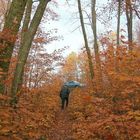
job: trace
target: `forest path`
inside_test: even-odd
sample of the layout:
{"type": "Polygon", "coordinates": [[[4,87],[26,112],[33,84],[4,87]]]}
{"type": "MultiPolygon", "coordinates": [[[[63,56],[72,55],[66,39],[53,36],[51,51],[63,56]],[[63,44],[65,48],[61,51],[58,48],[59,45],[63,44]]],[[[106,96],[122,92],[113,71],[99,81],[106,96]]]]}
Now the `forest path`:
{"type": "Polygon", "coordinates": [[[71,128],[72,124],[70,120],[70,118],[68,114],[68,107],[67,109],[58,111],[57,115],[56,116],[56,124],[53,131],[53,135],[52,133],[53,137],[52,136],[51,140],[72,140],[71,137],[71,128]]]}
{"type": "MultiPolygon", "coordinates": [[[[79,116],[80,107],[81,108],[83,108],[83,101],[82,99],[85,94],[84,91],[85,93],[84,89],[82,93],[79,91],[82,91],[78,89],[74,89],[73,91],[72,89],[69,100],[69,104],[68,107],[65,107],[64,110],[61,110],[61,103],[59,102],[56,103],[57,107],[59,106],[58,110],[55,117],[55,126],[51,134],[51,136],[50,140],[77,140],[74,135],[75,131],[74,124],[78,122],[79,117],[83,117],[85,115],[79,116]]],[[[84,118],[83,119],[84,121],[84,118]]]]}
{"type": "Polygon", "coordinates": [[[0,105],[0,140],[104,140],[111,140],[120,139],[120,136],[122,136],[123,140],[128,140],[128,138],[133,139],[139,140],[140,132],[139,126],[137,125],[139,122],[139,111],[131,112],[130,111],[126,114],[120,116],[112,113],[112,109],[111,100],[96,97],[89,91],[79,89],[75,89],[70,95],[69,104],[68,108],[61,110],[60,98],[58,92],[44,92],[40,92],[27,94],[23,94],[17,107],[18,108],[13,108],[7,105],[0,105]],[[126,129],[128,134],[126,137],[126,129]]]}

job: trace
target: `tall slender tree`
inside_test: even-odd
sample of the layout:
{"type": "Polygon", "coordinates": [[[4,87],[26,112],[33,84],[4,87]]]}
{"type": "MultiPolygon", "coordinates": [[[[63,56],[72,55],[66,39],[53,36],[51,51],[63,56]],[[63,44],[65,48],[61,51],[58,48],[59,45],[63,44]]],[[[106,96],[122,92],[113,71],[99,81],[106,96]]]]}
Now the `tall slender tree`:
{"type": "Polygon", "coordinates": [[[119,52],[120,38],[120,23],[121,9],[121,4],[122,0],[117,0],[118,7],[117,16],[117,40],[116,44],[117,44],[116,52],[115,65],[115,69],[117,73],[119,70],[119,66],[118,68],[119,63],[118,58],[119,52]]]}
{"type": "Polygon", "coordinates": [[[126,11],[127,27],[128,37],[129,46],[129,50],[132,51],[133,47],[132,49],[133,34],[133,30],[132,32],[133,28],[133,13],[131,0],[125,0],[126,9],[125,7],[126,11]]]}
{"type": "MultiPolygon", "coordinates": [[[[22,29],[21,34],[21,39],[20,46],[23,47],[24,43],[26,40],[25,39],[26,33],[28,30],[29,25],[32,11],[32,4],[33,4],[32,0],[28,0],[27,3],[25,15],[22,29]]],[[[23,80],[23,76],[24,70],[23,68],[22,73],[20,77],[20,80],[18,88],[21,88],[23,80]]]]}
{"type": "Polygon", "coordinates": [[[102,84],[102,75],[101,66],[101,62],[99,52],[99,48],[97,40],[97,34],[96,19],[97,19],[96,16],[96,8],[95,10],[96,6],[96,0],[91,0],[91,8],[92,22],[92,28],[94,39],[94,45],[95,57],[96,63],[98,74],[99,79],[102,84]]]}
{"type": "Polygon", "coordinates": [[[120,42],[120,37],[119,39],[120,35],[120,22],[121,8],[121,0],[118,0],[118,13],[117,20],[118,18],[117,23],[117,48],[119,46],[120,42]]]}
{"type": "Polygon", "coordinates": [[[78,6],[80,21],[81,25],[84,39],[86,51],[87,52],[89,67],[91,80],[92,79],[94,78],[94,72],[92,58],[90,48],[89,48],[87,36],[85,28],[83,15],[81,6],[81,2],[82,1],[78,0],[78,6]]]}

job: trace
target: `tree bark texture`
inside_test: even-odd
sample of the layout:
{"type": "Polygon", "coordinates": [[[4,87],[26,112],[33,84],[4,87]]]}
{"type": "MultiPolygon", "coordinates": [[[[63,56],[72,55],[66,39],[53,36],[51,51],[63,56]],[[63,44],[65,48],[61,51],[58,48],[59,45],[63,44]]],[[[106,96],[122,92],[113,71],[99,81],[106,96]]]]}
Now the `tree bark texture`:
{"type": "Polygon", "coordinates": [[[4,85],[4,81],[7,79],[9,66],[11,57],[12,57],[13,50],[14,46],[17,36],[20,26],[20,25],[24,12],[27,0],[13,0],[11,4],[10,8],[6,17],[4,27],[2,33],[1,31],[0,42],[0,47],[1,45],[0,52],[0,66],[5,74],[2,75],[0,79],[0,92],[3,93],[4,93],[5,86],[4,85]]]}
{"type": "Polygon", "coordinates": [[[129,47],[129,51],[131,52],[133,48],[132,48],[133,34],[132,27],[133,29],[133,12],[131,2],[130,0],[126,0],[125,3],[126,1],[125,5],[126,3],[126,12],[127,26],[128,37],[129,47]]]}

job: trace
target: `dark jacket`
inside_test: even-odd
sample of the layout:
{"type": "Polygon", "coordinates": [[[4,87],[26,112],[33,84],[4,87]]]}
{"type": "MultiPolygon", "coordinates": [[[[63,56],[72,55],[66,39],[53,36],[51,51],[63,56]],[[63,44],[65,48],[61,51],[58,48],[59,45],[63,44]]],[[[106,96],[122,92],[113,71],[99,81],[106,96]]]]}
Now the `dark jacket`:
{"type": "Polygon", "coordinates": [[[67,86],[63,86],[60,92],[60,97],[63,98],[68,98],[70,93],[70,91],[68,87],[67,86]]]}

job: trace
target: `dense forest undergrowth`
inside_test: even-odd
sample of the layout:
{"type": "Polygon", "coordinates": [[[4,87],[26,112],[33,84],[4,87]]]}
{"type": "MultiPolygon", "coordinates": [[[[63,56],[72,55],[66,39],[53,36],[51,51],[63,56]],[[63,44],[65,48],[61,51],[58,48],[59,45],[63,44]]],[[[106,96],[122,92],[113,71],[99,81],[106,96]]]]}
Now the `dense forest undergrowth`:
{"type": "MultiPolygon", "coordinates": [[[[16,108],[13,108],[7,105],[9,104],[3,102],[0,108],[0,140],[139,140],[140,136],[140,128],[139,124],[140,120],[140,111],[137,110],[133,111],[132,110],[129,103],[125,103],[125,109],[121,108],[123,106],[121,102],[118,106],[117,111],[126,111],[120,114],[120,112],[116,113],[111,103],[112,102],[111,98],[102,97],[98,97],[92,93],[92,94],[86,89],[81,89],[77,88],[72,91],[70,97],[70,102],[69,107],[64,110],[61,110],[60,103],[59,91],[47,91],[45,88],[32,93],[22,94],[16,108]]],[[[7,102],[6,96],[1,96],[0,100],[3,101],[4,98],[7,102]]]]}

